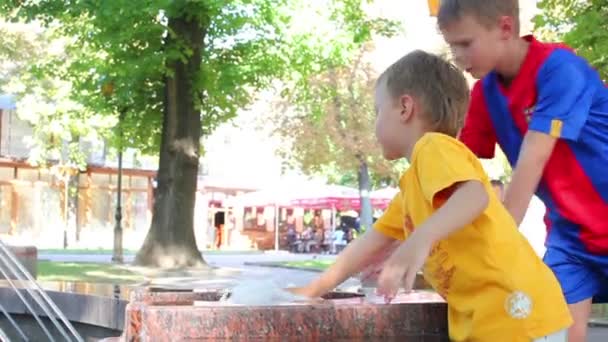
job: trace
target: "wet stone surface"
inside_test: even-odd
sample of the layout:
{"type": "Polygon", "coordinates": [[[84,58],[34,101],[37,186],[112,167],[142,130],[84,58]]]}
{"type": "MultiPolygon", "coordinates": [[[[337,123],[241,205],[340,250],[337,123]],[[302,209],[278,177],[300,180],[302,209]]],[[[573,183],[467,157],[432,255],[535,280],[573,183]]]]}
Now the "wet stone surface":
{"type": "Polygon", "coordinates": [[[331,292],[321,300],[260,306],[246,306],[226,303],[220,300],[227,292],[219,290],[199,291],[170,291],[159,289],[142,289],[133,292],[128,306],[124,335],[127,341],[168,341],[185,340],[189,341],[234,340],[259,341],[263,340],[324,341],[382,340],[415,341],[447,341],[447,313],[446,306],[442,299],[432,292],[417,292],[399,295],[391,304],[371,302],[361,293],[331,292]]]}

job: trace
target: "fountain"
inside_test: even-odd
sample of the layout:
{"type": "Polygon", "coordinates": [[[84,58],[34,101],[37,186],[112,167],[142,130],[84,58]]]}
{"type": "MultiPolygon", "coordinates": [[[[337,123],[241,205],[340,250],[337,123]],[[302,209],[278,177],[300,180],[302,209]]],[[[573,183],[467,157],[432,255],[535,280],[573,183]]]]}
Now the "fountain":
{"type": "Polygon", "coordinates": [[[240,339],[253,340],[317,340],[321,341],[390,339],[424,341],[447,341],[447,308],[442,299],[430,290],[398,295],[390,305],[372,301],[362,293],[337,291],[328,294],[321,300],[305,302],[282,303],[274,305],[246,306],[227,303],[219,300],[228,294],[224,290],[212,289],[195,290],[148,287],[133,291],[126,309],[124,337],[127,341],[186,341],[240,339]]]}
{"type": "MultiPolygon", "coordinates": [[[[212,269],[195,276],[188,274],[189,284],[180,278],[162,277],[130,290],[130,300],[125,309],[124,292],[119,286],[111,286],[112,294],[100,295],[99,291],[87,292],[43,289],[11,251],[0,240],[0,272],[5,280],[0,282],[0,310],[5,318],[0,320],[0,340],[15,340],[83,341],[92,338],[105,338],[109,341],[188,341],[237,339],[242,340],[319,340],[323,341],[391,339],[425,341],[447,341],[447,315],[445,302],[431,290],[398,295],[391,304],[386,304],[365,288],[359,293],[355,291],[334,291],[317,300],[295,301],[278,296],[269,302],[261,301],[252,296],[256,305],[239,305],[225,299],[244,293],[249,298],[249,289],[229,286],[259,279],[261,275],[233,278],[232,270],[212,269]]],[[[264,286],[263,279],[252,292],[259,294],[264,292],[272,296],[283,291],[264,286]]],[[[424,284],[419,282],[419,288],[425,288],[424,284]]]]}
{"type": "MultiPolygon", "coordinates": [[[[18,298],[19,303],[29,312],[42,331],[44,338],[49,341],[61,340],[66,341],[84,341],[80,334],[42,287],[36,282],[30,271],[24,265],[23,261],[31,266],[32,255],[36,255],[36,248],[27,248],[9,247],[0,240],[0,273],[9,286],[1,286],[2,290],[10,288],[13,292],[12,298],[18,298]],[[22,258],[17,257],[16,254],[22,258]]],[[[23,329],[23,323],[13,315],[14,311],[6,308],[11,304],[8,299],[1,300],[0,311],[9,323],[0,325],[0,339],[4,341],[16,338],[27,341],[31,338],[23,329]],[[9,337],[4,325],[10,325],[16,334],[14,338],[9,337]]]]}

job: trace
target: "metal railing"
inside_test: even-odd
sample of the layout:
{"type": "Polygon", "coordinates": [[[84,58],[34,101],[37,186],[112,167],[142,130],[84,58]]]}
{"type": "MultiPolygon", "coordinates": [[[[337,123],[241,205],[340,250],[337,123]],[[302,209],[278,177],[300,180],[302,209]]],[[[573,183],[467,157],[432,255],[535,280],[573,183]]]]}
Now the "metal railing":
{"type": "MultiPolygon", "coordinates": [[[[49,340],[53,342],[57,340],[38,313],[40,312],[31,304],[35,304],[51,322],[53,327],[58,331],[62,338],[61,341],[69,341],[84,342],[83,338],[79,334],[61,311],[36,281],[5,244],[0,240],[0,272],[33,317],[49,340]]],[[[0,310],[6,317],[19,336],[24,341],[30,340],[7,310],[0,303],[0,310]]],[[[8,340],[6,333],[0,329],[0,340],[8,340]]]]}

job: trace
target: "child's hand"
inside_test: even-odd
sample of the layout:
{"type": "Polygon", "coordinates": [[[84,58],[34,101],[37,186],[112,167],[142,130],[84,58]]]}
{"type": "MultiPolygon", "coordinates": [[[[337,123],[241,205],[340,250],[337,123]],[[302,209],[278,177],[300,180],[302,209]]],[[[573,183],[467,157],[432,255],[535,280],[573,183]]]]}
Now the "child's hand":
{"type": "Polygon", "coordinates": [[[423,266],[431,250],[432,243],[421,235],[414,233],[397,249],[387,261],[378,279],[378,293],[384,296],[388,304],[395,296],[402,283],[406,293],[411,291],[414,285],[417,273],[423,266]]]}
{"type": "Polygon", "coordinates": [[[377,287],[378,278],[383,269],[384,265],[391,256],[401,245],[404,241],[396,240],[389,245],[381,252],[376,255],[368,261],[364,269],[359,273],[358,278],[364,287],[377,287]]]}
{"type": "Polygon", "coordinates": [[[318,297],[314,292],[315,292],[313,289],[308,286],[304,287],[297,287],[285,288],[285,291],[289,292],[295,295],[309,298],[313,298],[318,297]]]}

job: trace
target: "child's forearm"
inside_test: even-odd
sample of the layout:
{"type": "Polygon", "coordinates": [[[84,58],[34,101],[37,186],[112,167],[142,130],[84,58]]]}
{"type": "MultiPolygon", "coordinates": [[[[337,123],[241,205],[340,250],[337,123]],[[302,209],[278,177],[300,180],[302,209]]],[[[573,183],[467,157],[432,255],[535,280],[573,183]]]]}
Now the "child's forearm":
{"type": "Polygon", "coordinates": [[[523,142],[518,161],[513,173],[511,182],[506,190],[504,198],[504,205],[513,217],[517,225],[522,222],[530,202],[541,180],[544,169],[547,162],[550,157],[556,141],[556,139],[548,135],[535,132],[528,132],[525,137],[523,142]]]}
{"type": "Polygon", "coordinates": [[[363,236],[356,239],[346,247],[342,253],[338,256],[334,264],[318,278],[306,287],[306,291],[305,295],[311,297],[318,297],[330,291],[353,275],[361,270],[369,258],[380,251],[394,241],[393,239],[370,228],[363,236]]]}
{"type": "Polygon", "coordinates": [[[436,211],[433,215],[415,230],[413,234],[417,235],[421,238],[429,243],[433,243],[443,239],[453,232],[462,228],[474,221],[487,208],[489,197],[483,184],[478,181],[468,181],[460,184],[443,206],[436,211]]]}
{"type": "Polygon", "coordinates": [[[512,176],[512,180],[510,183],[504,196],[504,206],[512,216],[518,226],[520,225],[524,218],[533,195],[540,181],[542,171],[538,172],[538,168],[534,165],[538,161],[522,161],[514,171],[512,176]]]}

